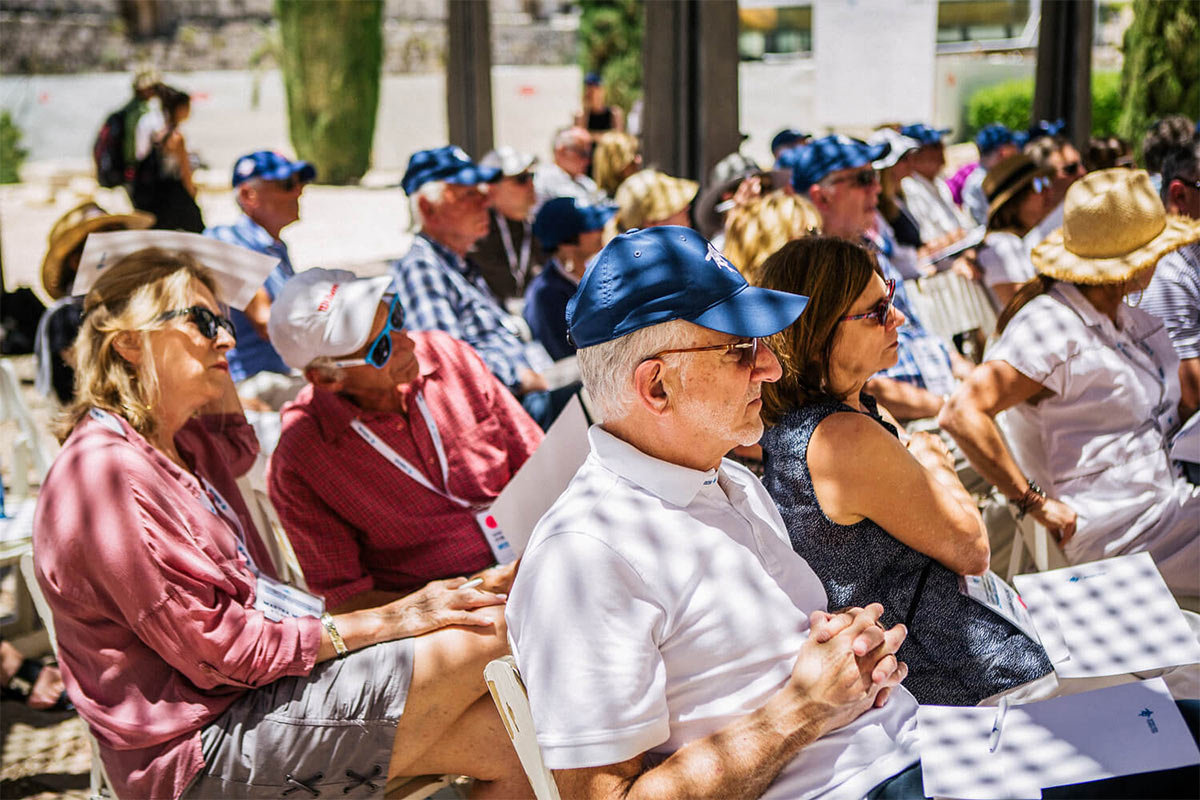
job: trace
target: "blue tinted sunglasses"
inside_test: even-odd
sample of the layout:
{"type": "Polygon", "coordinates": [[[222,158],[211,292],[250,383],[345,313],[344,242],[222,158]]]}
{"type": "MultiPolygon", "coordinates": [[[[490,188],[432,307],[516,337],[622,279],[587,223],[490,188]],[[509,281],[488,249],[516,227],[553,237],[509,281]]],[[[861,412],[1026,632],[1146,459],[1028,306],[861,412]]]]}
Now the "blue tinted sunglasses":
{"type": "Polygon", "coordinates": [[[383,328],[379,335],[373,339],[368,348],[365,358],[338,360],[331,363],[336,368],[344,368],[369,365],[379,369],[383,368],[387,363],[391,354],[391,331],[403,329],[405,320],[404,310],[398,294],[392,296],[389,312],[383,328]]]}

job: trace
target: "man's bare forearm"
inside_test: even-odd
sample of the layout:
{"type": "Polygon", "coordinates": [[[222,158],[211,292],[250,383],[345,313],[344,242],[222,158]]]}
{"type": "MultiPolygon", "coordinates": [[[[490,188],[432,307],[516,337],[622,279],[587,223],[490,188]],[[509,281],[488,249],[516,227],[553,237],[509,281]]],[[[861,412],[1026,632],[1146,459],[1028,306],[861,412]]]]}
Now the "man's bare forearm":
{"type": "Polygon", "coordinates": [[[935,417],[943,405],[943,398],[915,385],[885,377],[878,377],[868,381],[863,388],[900,421],[908,421],[935,417]]]}

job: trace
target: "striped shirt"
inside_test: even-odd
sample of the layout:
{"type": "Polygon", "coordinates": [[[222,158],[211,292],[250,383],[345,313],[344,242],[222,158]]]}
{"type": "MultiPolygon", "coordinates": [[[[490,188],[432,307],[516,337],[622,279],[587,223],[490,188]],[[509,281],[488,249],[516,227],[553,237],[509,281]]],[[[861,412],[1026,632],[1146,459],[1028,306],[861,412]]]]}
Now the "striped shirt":
{"type": "Polygon", "coordinates": [[[1145,311],[1161,319],[1180,359],[1200,358],[1200,242],[1196,242],[1165,255],[1159,260],[1153,280],[1145,292],[1140,307],[1145,311]]]}

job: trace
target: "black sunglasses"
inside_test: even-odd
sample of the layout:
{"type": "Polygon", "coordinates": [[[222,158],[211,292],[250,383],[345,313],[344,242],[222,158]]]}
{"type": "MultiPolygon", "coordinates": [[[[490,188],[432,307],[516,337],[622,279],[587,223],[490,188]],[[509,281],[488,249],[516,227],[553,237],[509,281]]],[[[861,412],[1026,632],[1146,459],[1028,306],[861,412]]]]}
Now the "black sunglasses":
{"type": "Polygon", "coordinates": [[[186,316],[202,335],[208,339],[215,340],[218,335],[218,328],[223,328],[236,343],[237,339],[236,330],[233,323],[228,317],[217,314],[205,307],[196,305],[188,308],[163,312],[158,319],[164,321],[182,316],[186,316]]]}
{"type": "Polygon", "coordinates": [[[875,319],[881,326],[885,325],[892,305],[896,284],[895,280],[890,279],[885,281],[887,292],[886,297],[882,300],[870,311],[865,313],[845,316],[841,317],[839,321],[852,321],[870,318],[875,319]]]}
{"type": "Polygon", "coordinates": [[[534,177],[532,173],[528,172],[524,172],[509,178],[516,184],[523,185],[530,183],[534,177]]]}
{"type": "Polygon", "coordinates": [[[828,183],[852,182],[859,187],[869,187],[876,183],[878,179],[876,172],[873,168],[866,168],[851,174],[832,179],[828,183]]]}

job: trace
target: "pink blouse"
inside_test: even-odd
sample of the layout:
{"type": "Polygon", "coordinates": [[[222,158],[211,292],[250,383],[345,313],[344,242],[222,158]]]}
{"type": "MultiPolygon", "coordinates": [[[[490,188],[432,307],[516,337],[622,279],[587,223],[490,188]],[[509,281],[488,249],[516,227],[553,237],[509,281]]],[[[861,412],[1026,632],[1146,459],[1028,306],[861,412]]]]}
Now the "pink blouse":
{"type": "MultiPolygon", "coordinates": [[[[34,550],[38,579],[53,614],[61,666],[68,694],[98,740],[103,761],[118,797],[177,798],[203,765],[199,732],[246,691],[287,676],[307,675],[314,666],[321,635],[321,622],[309,616],[272,622],[254,608],[255,576],[238,552],[235,528],[209,503],[203,485],[160,453],[118,416],[86,417],[71,434],[42,486],[34,524],[34,550]]],[[[227,501],[247,533],[249,555],[266,574],[274,572],[237,487],[235,476],[247,471],[258,449],[251,427],[239,416],[207,416],[192,420],[175,437],[180,455],[227,501]]]]}

